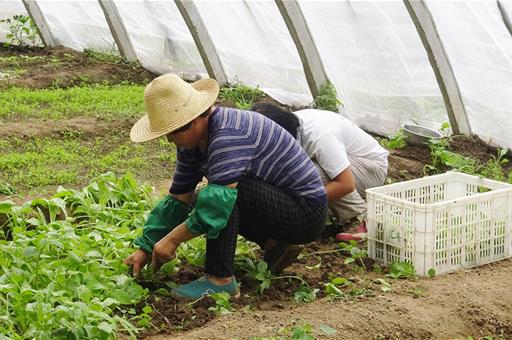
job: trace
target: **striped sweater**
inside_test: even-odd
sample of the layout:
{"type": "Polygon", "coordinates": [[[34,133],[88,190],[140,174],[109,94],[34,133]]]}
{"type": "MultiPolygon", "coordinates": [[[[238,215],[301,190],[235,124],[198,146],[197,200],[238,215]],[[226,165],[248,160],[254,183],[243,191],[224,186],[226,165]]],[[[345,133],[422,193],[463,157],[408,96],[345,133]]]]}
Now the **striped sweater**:
{"type": "Polygon", "coordinates": [[[255,177],[263,180],[291,194],[322,203],[326,202],[326,194],[321,180],[316,168],[307,155],[293,137],[281,127],[265,117],[257,113],[229,108],[218,107],[210,116],[208,126],[209,140],[206,154],[202,154],[198,147],[192,150],[178,149],[177,165],[170,192],[176,194],[182,194],[192,191],[204,175],[209,182],[221,185],[225,185],[238,182],[242,176],[255,177]]]}

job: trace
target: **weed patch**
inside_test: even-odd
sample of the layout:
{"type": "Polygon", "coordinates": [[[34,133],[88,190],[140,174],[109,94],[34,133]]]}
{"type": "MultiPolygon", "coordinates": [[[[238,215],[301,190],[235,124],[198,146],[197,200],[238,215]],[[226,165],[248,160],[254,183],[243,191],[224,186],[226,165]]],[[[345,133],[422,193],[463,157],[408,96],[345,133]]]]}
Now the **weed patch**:
{"type": "Polygon", "coordinates": [[[7,19],[0,20],[0,23],[4,23],[8,24],[8,29],[9,31],[6,35],[7,41],[6,45],[29,46],[40,46],[41,42],[38,35],[38,31],[37,27],[31,17],[21,14],[19,14],[7,19]]]}
{"type": "Polygon", "coordinates": [[[142,179],[154,178],[155,175],[162,174],[162,178],[168,178],[172,172],[176,155],[174,146],[169,143],[152,142],[144,144],[134,144],[128,139],[127,132],[109,135],[92,139],[82,139],[76,138],[72,135],[65,139],[45,138],[37,138],[26,140],[15,138],[0,140],[0,145],[3,151],[0,155],[0,183],[7,183],[21,191],[50,185],[54,186],[61,185],[76,187],[83,185],[92,178],[102,173],[109,171],[119,174],[130,172],[135,173],[142,179]]]}
{"type": "Polygon", "coordinates": [[[321,86],[319,94],[315,98],[313,102],[313,107],[317,109],[326,110],[336,112],[338,112],[339,106],[343,104],[337,97],[337,93],[336,89],[332,83],[328,82],[321,86]]]}
{"type": "Polygon", "coordinates": [[[265,94],[258,87],[254,88],[245,85],[239,84],[235,84],[237,85],[223,87],[220,91],[219,100],[228,102],[233,106],[239,109],[246,110],[250,109],[253,103],[261,99],[265,94]]]}
{"type": "Polygon", "coordinates": [[[143,95],[144,86],[124,84],[111,86],[105,85],[96,85],[63,89],[56,88],[52,89],[31,90],[15,87],[3,89],[0,95],[0,120],[18,120],[22,118],[43,118],[58,119],[82,116],[123,117],[127,118],[140,116],[144,112],[143,95]]]}
{"type": "Polygon", "coordinates": [[[403,148],[407,145],[405,139],[406,141],[406,137],[402,129],[399,129],[396,133],[380,140],[380,144],[386,148],[389,149],[396,149],[403,148]]]}

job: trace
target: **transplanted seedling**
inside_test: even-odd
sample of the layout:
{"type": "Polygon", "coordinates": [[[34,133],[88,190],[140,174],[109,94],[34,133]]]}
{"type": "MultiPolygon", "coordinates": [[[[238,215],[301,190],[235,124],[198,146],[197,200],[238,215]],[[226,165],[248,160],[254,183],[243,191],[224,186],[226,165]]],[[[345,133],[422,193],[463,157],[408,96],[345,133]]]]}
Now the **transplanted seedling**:
{"type": "Polygon", "coordinates": [[[395,279],[411,278],[415,277],[415,269],[412,263],[406,261],[402,262],[396,261],[391,264],[389,269],[389,273],[387,276],[391,277],[395,279]]]}
{"type": "Polygon", "coordinates": [[[423,297],[426,293],[426,288],[421,286],[419,286],[411,288],[408,292],[412,294],[414,298],[418,298],[423,297]]]}
{"type": "Polygon", "coordinates": [[[301,285],[294,293],[294,294],[293,298],[295,302],[300,303],[309,303],[315,300],[319,289],[313,289],[310,287],[306,285],[301,285]]]}
{"type": "Polygon", "coordinates": [[[246,110],[250,108],[252,104],[262,98],[266,94],[260,90],[259,87],[254,88],[238,83],[230,86],[223,87],[220,91],[219,95],[219,99],[224,100],[230,101],[235,107],[239,109],[246,110]]]}
{"type": "Polygon", "coordinates": [[[343,277],[338,277],[331,279],[331,281],[330,282],[325,284],[325,292],[327,296],[332,297],[341,297],[345,296],[345,294],[339,287],[347,286],[351,284],[350,283],[349,280],[343,277]]]}
{"type": "Polygon", "coordinates": [[[319,94],[315,98],[312,106],[317,109],[326,110],[336,112],[339,110],[339,106],[343,104],[341,100],[338,99],[337,95],[337,91],[334,85],[330,82],[325,82],[320,88],[319,94]]]}
{"type": "Polygon", "coordinates": [[[386,148],[391,150],[396,149],[404,148],[407,144],[406,143],[406,137],[403,131],[403,129],[399,129],[396,133],[391,135],[386,138],[380,140],[380,144],[386,148]]]}
{"type": "Polygon", "coordinates": [[[249,258],[246,258],[245,264],[241,265],[242,269],[247,272],[248,277],[255,280],[260,281],[260,295],[265,289],[269,288],[273,280],[286,279],[292,279],[299,280],[303,286],[307,287],[311,289],[309,285],[305,280],[298,276],[290,275],[283,275],[277,276],[271,273],[271,272],[268,268],[268,264],[264,261],[260,261],[256,262],[249,258]]]}
{"type": "Polygon", "coordinates": [[[343,242],[339,243],[339,247],[349,252],[350,256],[350,257],[345,259],[344,263],[347,265],[355,262],[359,262],[364,269],[366,270],[366,266],[363,261],[363,258],[367,257],[367,251],[359,248],[357,242],[353,240],[350,240],[348,244],[343,242]]]}
{"type": "Polygon", "coordinates": [[[230,302],[231,297],[229,293],[224,292],[221,292],[217,293],[211,294],[208,296],[215,300],[215,306],[209,307],[208,310],[212,311],[216,314],[221,316],[224,315],[232,313],[233,309],[233,308],[230,302]]]}
{"type": "Polygon", "coordinates": [[[381,290],[384,292],[392,291],[391,284],[385,280],[381,278],[378,278],[374,280],[373,279],[372,283],[379,285],[381,290]]]}

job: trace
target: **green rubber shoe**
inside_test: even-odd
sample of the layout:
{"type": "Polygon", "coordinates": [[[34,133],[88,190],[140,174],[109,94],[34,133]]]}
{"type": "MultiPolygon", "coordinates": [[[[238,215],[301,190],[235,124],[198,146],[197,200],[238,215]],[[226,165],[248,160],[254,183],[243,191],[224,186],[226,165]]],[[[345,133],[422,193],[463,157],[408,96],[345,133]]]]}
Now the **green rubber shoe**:
{"type": "Polygon", "coordinates": [[[229,294],[233,297],[238,298],[240,294],[238,284],[234,276],[233,275],[232,280],[229,284],[223,285],[217,285],[213,283],[208,280],[208,275],[204,275],[198,279],[187,284],[178,287],[171,290],[171,296],[178,298],[190,300],[195,300],[208,295],[215,293],[225,292],[229,294]]]}

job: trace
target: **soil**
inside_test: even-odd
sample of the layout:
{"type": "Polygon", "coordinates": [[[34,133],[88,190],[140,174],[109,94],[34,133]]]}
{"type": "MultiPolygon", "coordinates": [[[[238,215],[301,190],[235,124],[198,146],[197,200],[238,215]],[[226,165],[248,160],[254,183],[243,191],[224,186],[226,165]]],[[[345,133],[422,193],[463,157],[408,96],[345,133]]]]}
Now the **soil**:
{"type": "MultiPolygon", "coordinates": [[[[281,328],[288,328],[305,323],[312,326],[318,338],[347,339],[468,339],[468,335],[478,339],[494,334],[495,339],[512,339],[512,295],[510,291],[509,283],[512,278],[512,258],[488,265],[431,278],[419,278],[400,281],[384,278],[392,284],[392,292],[382,292],[377,285],[373,284],[372,295],[335,299],[325,297],[308,304],[298,304],[291,301],[290,285],[270,288],[277,294],[267,293],[273,295],[271,301],[262,301],[267,295],[260,297],[257,304],[251,304],[252,310],[245,309],[243,304],[251,301],[244,300],[241,307],[237,301],[233,303],[239,308],[232,314],[216,318],[199,328],[183,333],[176,324],[168,323],[164,334],[149,336],[148,339],[251,339],[257,336],[268,337],[277,336],[281,328]],[[327,325],[337,331],[329,338],[319,330],[321,325],[327,325]]],[[[336,273],[333,267],[343,271],[346,266],[330,258],[331,267],[323,269],[324,273],[336,273]]],[[[184,315],[174,312],[175,300],[165,305],[168,316],[178,318],[184,315]]],[[[358,273],[356,279],[367,282],[378,275],[370,272],[358,273]]],[[[197,314],[214,303],[194,307],[197,314]]],[[[288,273],[293,274],[293,269],[288,273]]]]}
{"type": "Polygon", "coordinates": [[[15,70],[22,74],[0,80],[0,89],[11,86],[23,87],[33,89],[39,89],[51,87],[66,87],[88,83],[92,84],[101,83],[117,84],[123,82],[127,82],[139,84],[145,84],[156,76],[137,64],[124,62],[116,63],[98,60],[85,53],[81,53],[65,47],[60,47],[53,49],[46,48],[29,50],[15,50],[0,44],[0,58],[15,56],[26,56],[31,58],[24,59],[18,58],[14,61],[8,62],[1,61],[1,72],[8,75],[15,70]]]}
{"type": "Polygon", "coordinates": [[[137,119],[110,119],[106,121],[96,117],[78,117],[76,118],[67,119],[56,121],[54,120],[28,119],[11,123],[0,124],[0,134],[3,138],[14,137],[25,139],[31,138],[54,137],[61,137],[70,132],[78,133],[83,137],[92,137],[105,134],[109,131],[115,130],[124,131],[128,131],[137,119]]]}
{"type": "MultiPolygon", "coordinates": [[[[512,279],[512,258],[487,265],[430,278],[395,280],[386,276],[386,272],[369,259],[353,264],[344,264],[348,254],[339,252],[336,241],[329,237],[338,230],[327,230],[324,239],[307,246],[298,262],[286,269],[285,276],[301,276],[311,288],[318,289],[316,301],[306,304],[293,302],[292,297],[301,283],[297,278],[275,279],[271,286],[260,295],[258,281],[251,279],[240,269],[235,275],[241,284],[241,297],[232,301],[233,313],[220,317],[208,309],[216,304],[212,299],[208,298],[189,304],[162,294],[167,282],[172,281],[177,284],[189,282],[201,275],[201,269],[185,267],[169,277],[161,277],[153,282],[140,282],[153,292],[145,303],[152,305],[152,326],[139,336],[148,339],[250,339],[259,336],[268,338],[283,335],[283,329],[290,329],[295,325],[310,324],[317,338],[348,339],[466,339],[471,335],[475,339],[491,335],[512,340],[512,295],[509,290],[512,279]],[[346,296],[334,299],[326,296],[323,284],[336,277],[349,278],[349,286],[340,288],[346,296]],[[322,325],[329,325],[336,333],[328,337],[319,330],[322,325]],[[391,284],[391,291],[385,292],[377,279],[383,279],[391,284]]],[[[100,62],[84,54],[63,48],[19,52],[0,46],[0,58],[14,55],[43,56],[45,61],[16,66],[27,70],[15,78],[0,81],[0,87],[13,86],[40,88],[55,86],[67,87],[85,82],[98,83],[107,82],[113,84],[124,81],[144,83],[153,78],[152,74],[135,65],[100,62]]],[[[129,129],[134,122],[127,120],[104,120],[93,117],[78,117],[57,122],[49,120],[26,120],[0,125],[0,136],[24,138],[58,136],[70,131],[78,131],[89,137],[99,136],[113,129],[129,129]]],[[[424,165],[431,162],[428,148],[408,146],[402,149],[390,151],[389,160],[389,176],[392,181],[402,181],[422,177],[424,165]]],[[[455,151],[485,163],[497,152],[478,138],[454,137],[450,147],[455,151]]],[[[169,187],[166,183],[154,183],[159,191],[169,187]]]]}

